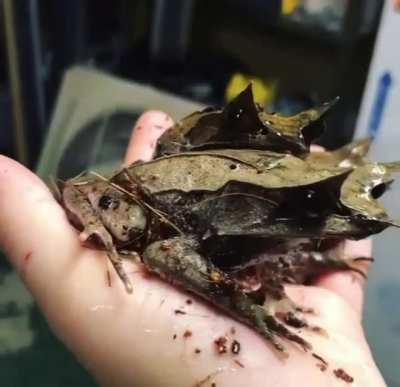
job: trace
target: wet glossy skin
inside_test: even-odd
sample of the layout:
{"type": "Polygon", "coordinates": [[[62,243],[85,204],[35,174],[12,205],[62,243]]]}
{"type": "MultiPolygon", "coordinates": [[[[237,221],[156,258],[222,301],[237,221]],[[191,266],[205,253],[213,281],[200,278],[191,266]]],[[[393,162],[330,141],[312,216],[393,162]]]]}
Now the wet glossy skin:
{"type": "MultiPolygon", "coordinates": [[[[294,239],[286,240],[272,228],[269,221],[262,223],[263,211],[267,220],[276,203],[265,200],[255,208],[259,224],[254,235],[251,222],[246,226],[241,209],[229,213],[227,217],[222,213],[214,219],[213,228],[208,227],[212,223],[207,211],[200,206],[214,202],[215,194],[219,198],[223,197],[219,191],[193,195],[192,191],[173,192],[160,188],[154,188],[149,200],[140,190],[145,188],[148,196],[151,188],[145,181],[155,182],[146,165],[139,163],[122,172],[118,173],[107,182],[98,177],[84,178],[67,182],[63,190],[63,203],[73,221],[83,227],[80,240],[95,239],[108,251],[109,256],[129,292],[133,288],[122,268],[120,254],[121,250],[139,253],[146,267],[171,282],[195,293],[256,330],[274,345],[277,350],[284,352],[285,348],[278,338],[283,337],[297,343],[305,349],[310,349],[310,345],[286,326],[306,328],[323,333],[323,328],[310,327],[301,314],[308,311],[293,304],[285,295],[283,283],[303,283],[314,275],[337,269],[355,269],[348,263],[331,254],[338,241],[327,247],[307,239],[294,239]],[[256,288],[248,288],[246,279],[250,275],[256,288]],[[257,269],[257,277],[252,274],[252,269],[257,269]]],[[[191,181],[196,180],[196,170],[207,181],[203,171],[198,168],[191,172],[191,181]]],[[[238,203],[243,202],[243,197],[234,195],[228,197],[238,203]]],[[[170,184],[166,178],[163,186],[170,184]]],[[[159,161],[169,163],[169,159],[159,161]]]]}
{"type": "MultiPolygon", "coordinates": [[[[285,338],[309,350],[311,345],[290,328],[302,328],[321,333],[323,328],[309,326],[303,315],[310,311],[292,304],[284,290],[284,283],[303,284],[316,275],[340,269],[361,272],[355,265],[357,260],[369,260],[371,257],[358,257],[350,261],[336,256],[333,251],[346,238],[358,239],[380,231],[393,223],[376,200],[375,187],[381,187],[379,195],[384,192],[392,170],[399,168],[398,164],[381,164],[368,162],[363,158],[368,148],[357,142],[316,160],[307,153],[311,132],[307,126],[315,126],[330,105],[308,111],[291,118],[268,117],[251,105],[252,98],[247,91],[222,112],[214,112],[219,118],[203,124],[208,130],[215,125],[206,138],[198,129],[203,117],[189,117],[190,125],[180,132],[181,127],[171,131],[172,137],[161,138],[160,143],[173,154],[159,157],[148,163],[137,162],[108,178],[94,175],[66,182],[63,188],[62,200],[72,222],[82,229],[80,240],[92,240],[105,250],[129,293],[133,287],[122,265],[121,254],[139,255],[149,271],[198,295],[259,332],[281,352],[286,350],[279,338],[285,338]],[[227,119],[241,125],[233,134],[226,133],[227,119]],[[236,149],[241,146],[252,146],[258,137],[261,149],[236,149]],[[194,143],[198,145],[205,140],[201,147],[210,149],[188,153],[194,143]],[[220,143],[233,145],[235,149],[215,149],[220,143]],[[288,141],[293,143],[286,154],[275,151],[284,148],[288,141]],[[168,140],[175,145],[171,149],[168,140]]],[[[211,119],[208,111],[204,119],[211,119]]]]}

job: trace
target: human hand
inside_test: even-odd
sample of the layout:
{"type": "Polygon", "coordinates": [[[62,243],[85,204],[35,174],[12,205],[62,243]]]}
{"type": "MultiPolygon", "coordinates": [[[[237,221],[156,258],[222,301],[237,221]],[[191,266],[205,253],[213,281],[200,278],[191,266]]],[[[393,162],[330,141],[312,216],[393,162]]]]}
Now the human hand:
{"type": "MultiPolygon", "coordinates": [[[[248,386],[286,387],[297,386],[338,386],[347,384],[333,374],[333,370],[342,368],[354,378],[353,386],[373,387],[385,386],[384,382],[371,356],[361,325],[363,285],[353,274],[340,272],[320,278],[313,286],[288,286],[288,293],[298,304],[314,308],[318,314],[307,317],[311,322],[326,329],[329,337],[305,331],[303,335],[329,363],[329,368],[323,372],[316,366],[318,360],[286,342],[290,357],[282,360],[265,340],[249,328],[222,314],[196,298],[175,288],[148,274],[140,265],[129,262],[125,264],[134,288],[133,294],[127,294],[123,285],[110,266],[104,252],[84,248],[79,243],[76,230],[69,223],[64,212],[41,180],[15,161],[0,156],[0,243],[41,308],[53,330],[103,386],[200,386],[248,386]],[[241,344],[240,354],[217,354],[213,340],[226,335],[230,340],[237,339],[241,344]],[[111,273],[111,287],[108,282],[107,271],[111,273]],[[187,314],[176,314],[175,310],[184,310],[187,314]]],[[[162,112],[149,112],[140,117],[129,145],[124,163],[128,164],[137,159],[147,160],[151,158],[157,138],[172,124],[172,120],[162,112]]],[[[370,241],[346,242],[346,255],[350,257],[370,256],[370,241]]]]}

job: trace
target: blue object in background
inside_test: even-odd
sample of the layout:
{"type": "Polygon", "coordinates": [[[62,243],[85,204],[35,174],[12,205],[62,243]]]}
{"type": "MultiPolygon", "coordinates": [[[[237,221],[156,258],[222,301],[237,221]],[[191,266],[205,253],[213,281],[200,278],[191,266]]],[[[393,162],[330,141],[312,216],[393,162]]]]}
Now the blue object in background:
{"type": "Polygon", "coordinates": [[[373,105],[369,123],[368,126],[368,133],[370,137],[374,138],[377,134],[381,124],[386,104],[387,104],[389,92],[391,87],[393,83],[393,79],[390,72],[387,71],[382,74],[383,75],[379,78],[377,91],[373,105]]]}

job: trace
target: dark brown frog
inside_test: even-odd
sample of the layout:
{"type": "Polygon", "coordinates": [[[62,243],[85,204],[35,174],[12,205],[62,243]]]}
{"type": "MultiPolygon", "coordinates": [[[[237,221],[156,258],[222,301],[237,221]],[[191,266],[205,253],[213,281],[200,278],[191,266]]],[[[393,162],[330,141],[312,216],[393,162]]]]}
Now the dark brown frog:
{"type": "Polygon", "coordinates": [[[235,318],[254,328],[280,351],[285,351],[280,338],[287,338],[308,350],[310,344],[291,329],[309,327],[303,315],[305,310],[293,304],[285,294],[283,284],[288,283],[305,284],[316,275],[339,269],[352,270],[361,274],[356,262],[337,256],[335,247],[346,238],[359,239],[378,232],[395,223],[376,200],[391,181],[390,173],[399,170],[399,164],[370,162],[364,158],[368,148],[368,141],[357,141],[336,151],[317,154],[309,153],[309,144],[323,130],[322,118],[330,104],[287,118],[265,113],[253,102],[251,89],[247,89],[224,109],[196,113],[185,119],[160,139],[157,158],[149,162],[137,162],[107,178],[92,174],[64,182],[62,189],[62,201],[71,221],[81,232],[80,239],[93,241],[105,249],[128,292],[132,291],[131,282],[123,269],[121,256],[126,253],[138,256],[148,270],[210,302],[235,318]]]}

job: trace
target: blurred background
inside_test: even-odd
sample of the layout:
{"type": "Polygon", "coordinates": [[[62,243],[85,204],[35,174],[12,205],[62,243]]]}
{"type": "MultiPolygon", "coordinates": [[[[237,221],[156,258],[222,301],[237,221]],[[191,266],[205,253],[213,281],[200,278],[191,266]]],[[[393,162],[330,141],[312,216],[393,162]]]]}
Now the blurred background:
{"type": "MultiPolygon", "coordinates": [[[[243,89],[249,81],[253,82],[256,100],[268,110],[290,115],[338,96],[342,99],[329,116],[328,131],[319,141],[324,147],[334,148],[360,136],[374,136],[373,156],[379,159],[400,159],[400,136],[396,129],[400,127],[400,89],[396,82],[400,75],[400,51],[397,41],[400,37],[400,2],[395,0],[138,0],[73,0],[65,1],[37,0],[0,0],[0,152],[21,161],[46,180],[52,177],[69,178],[89,167],[104,171],[112,170],[121,159],[134,122],[143,111],[153,108],[164,110],[177,119],[205,106],[221,106],[243,89]]],[[[2,386],[91,386],[96,384],[51,333],[36,306],[4,259],[0,259],[0,380],[2,386]]],[[[398,266],[396,252],[396,230],[375,239],[375,262],[368,287],[364,322],[375,357],[389,386],[400,386],[400,307],[397,301],[400,293],[400,271],[392,269],[398,266]]],[[[400,214],[400,205],[393,198],[399,189],[395,185],[386,206],[400,214]]]]}

